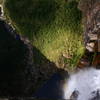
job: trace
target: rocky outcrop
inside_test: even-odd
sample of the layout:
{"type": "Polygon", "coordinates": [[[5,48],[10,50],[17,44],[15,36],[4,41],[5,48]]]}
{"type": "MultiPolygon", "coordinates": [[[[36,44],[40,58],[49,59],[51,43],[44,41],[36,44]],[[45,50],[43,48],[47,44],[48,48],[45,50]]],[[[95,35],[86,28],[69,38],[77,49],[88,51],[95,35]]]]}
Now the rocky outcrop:
{"type": "Polygon", "coordinates": [[[97,69],[99,65],[100,67],[100,52],[99,54],[100,50],[100,0],[80,0],[79,8],[80,8],[83,13],[83,20],[85,32],[84,33],[84,39],[85,49],[86,47],[85,53],[80,61],[78,65],[79,68],[82,68],[88,66],[95,66],[97,69]]]}
{"type": "Polygon", "coordinates": [[[79,8],[82,10],[84,19],[83,18],[84,22],[84,29],[85,27],[84,37],[86,49],[87,49],[91,52],[94,52],[99,50],[95,50],[95,46],[97,41],[98,41],[98,37],[100,34],[99,35],[100,27],[100,1],[98,0],[83,0],[85,1],[81,0],[80,3],[79,8]]]}
{"type": "Polygon", "coordinates": [[[33,75],[32,72],[33,63],[32,56],[33,58],[32,54],[33,56],[32,48],[30,44],[25,44],[21,39],[19,35],[17,34],[16,33],[8,24],[1,20],[0,23],[0,35],[1,33],[0,40],[0,94],[1,96],[5,96],[6,94],[6,96],[13,95],[11,96],[18,95],[28,95],[28,92],[30,88],[30,82],[32,85],[32,81],[31,76],[33,75]]]}

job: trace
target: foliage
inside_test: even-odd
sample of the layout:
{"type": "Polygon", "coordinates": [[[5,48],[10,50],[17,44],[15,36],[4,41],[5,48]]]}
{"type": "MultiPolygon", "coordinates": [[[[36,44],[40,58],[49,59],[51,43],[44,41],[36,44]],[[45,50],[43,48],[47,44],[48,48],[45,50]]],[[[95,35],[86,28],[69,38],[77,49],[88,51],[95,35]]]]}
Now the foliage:
{"type": "MultiPolygon", "coordinates": [[[[47,57],[50,61],[54,62],[59,65],[60,65],[59,62],[60,59],[64,53],[67,55],[71,55],[71,59],[69,59],[65,58],[68,66],[66,67],[72,67],[76,65],[79,59],[83,53],[82,34],[81,16],[81,12],[77,9],[78,2],[74,0],[67,2],[67,0],[31,0],[6,0],[5,7],[6,16],[11,20],[13,25],[16,27],[17,31],[23,35],[28,37],[33,45],[34,46],[41,51],[42,54],[47,57]]],[[[38,59],[40,59],[39,56],[38,59]]]]}

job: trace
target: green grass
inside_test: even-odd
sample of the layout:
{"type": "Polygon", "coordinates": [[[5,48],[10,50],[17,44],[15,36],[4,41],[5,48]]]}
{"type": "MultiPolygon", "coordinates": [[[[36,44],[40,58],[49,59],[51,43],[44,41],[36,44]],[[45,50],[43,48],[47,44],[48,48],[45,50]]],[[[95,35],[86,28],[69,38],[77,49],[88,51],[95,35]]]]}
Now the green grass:
{"type": "Polygon", "coordinates": [[[66,0],[18,0],[20,1],[14,0],[6,0],[5,5],[5,10],[6,16],[12,23],[16,28],[19,33],[23,35],[28,37],[33,45],[34,46],[41,51],[41,53],[45,56],[51,61],[55,63],[60,67],[64,65],[68,69],[72,68],[76,65],[84,50],[82,42],[82,32],[81,17],[82,19],[81,12],[77,9],[78,2],[74,0],[70,2],[66,2],[66,0]],[[67,58],[61,55],[66,54],[67,56],[71,56],[71,58],[67,58]]]}

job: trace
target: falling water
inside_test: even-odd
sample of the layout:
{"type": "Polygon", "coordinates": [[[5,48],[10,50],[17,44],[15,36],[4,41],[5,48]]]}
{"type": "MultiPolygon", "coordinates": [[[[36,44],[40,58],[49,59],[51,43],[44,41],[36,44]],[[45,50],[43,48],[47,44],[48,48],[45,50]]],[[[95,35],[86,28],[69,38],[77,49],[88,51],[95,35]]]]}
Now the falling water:
{"type": "Polygon", "coordinates": [[[66,99],[70,99],[71,95],[76,91],[77,91],[77,95],[76,99],[73,100],[100,100],[100,98],[98,99],[92,99],[96,96],[97,98],[97,91],[100,90],[100,70],[92,68],[87,68],[89,69],[85,69],[81,70],[78,72],[74,74],[72,74],[67,82],[65,87],[64,88],[64,98],[66,99]]]}

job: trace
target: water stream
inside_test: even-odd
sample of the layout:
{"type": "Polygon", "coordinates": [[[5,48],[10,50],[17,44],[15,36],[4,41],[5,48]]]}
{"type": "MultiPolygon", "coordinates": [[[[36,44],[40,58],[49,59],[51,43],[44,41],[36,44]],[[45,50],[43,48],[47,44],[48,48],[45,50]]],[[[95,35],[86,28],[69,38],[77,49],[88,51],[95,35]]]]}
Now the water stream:
{"type": "Polygon", "coordinates": [[[64,88],[64,98],[66,99],[70,99],[72,98],[74,100],[100,100],[100,90],[99,92],[100,88],[100,70],[92,68],[87,68],[89,69],[83,69],[76,73],[71,75],[67,82],[66,81],[66,86],[64,88]]]}

